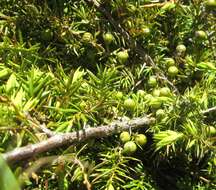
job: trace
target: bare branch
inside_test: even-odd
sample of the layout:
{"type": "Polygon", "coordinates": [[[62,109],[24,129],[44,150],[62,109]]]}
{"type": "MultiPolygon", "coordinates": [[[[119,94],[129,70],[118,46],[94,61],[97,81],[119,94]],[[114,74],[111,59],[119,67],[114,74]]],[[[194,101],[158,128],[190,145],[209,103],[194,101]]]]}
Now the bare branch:
{"type": "Polygon", "coordinates": [[[141,128],[152,123],[155,119],[147,116],[146,117],[136,118],[133,119],[128,121],[116,121],[108,125],[104,125],[97,127],[91,128],[87,128],[87,129],[74,132],[71,133],[57,134],[53,136],[48,139],[35,144],[31,144],[23,147],[17,148],[13,150],[10,152],[3,154],[3,158],[8,162],[18,161],[21,160],[35,156],[40,153],[42,153],[61,146],[63,145],[80,142],[84,141],[90,138],[98,138],[110,136],[110,135],[118,133],[125,130],[141,128]]]}
{"type": "Polygon", "coordinates": [[[48,136],[46,137],[51,137],[57,134],[55,133],[57,132],[54,132],[47,128],[45,124],[43,123],[44,124],[40,124],[40,122],[36,120],[37,119],[31,117],[29,113],[28,112],[25,116],[28,122],[33,126],[37,128],[45,134],[48,136]]]}
{"type": "Polygon", "coordinates": [[[42,131],[44,133],[49,137],[56,135],[56,132],[54,132],[48,129],[44,123],[39,125],[38,125],[42,131]]]}
{"type": "Polygon", "coordinates": [[[203,109],[202,114],[205,114],[216,111],[216,106],[214,107],[212,107],[206,110],[204,110],[203,109]]]}

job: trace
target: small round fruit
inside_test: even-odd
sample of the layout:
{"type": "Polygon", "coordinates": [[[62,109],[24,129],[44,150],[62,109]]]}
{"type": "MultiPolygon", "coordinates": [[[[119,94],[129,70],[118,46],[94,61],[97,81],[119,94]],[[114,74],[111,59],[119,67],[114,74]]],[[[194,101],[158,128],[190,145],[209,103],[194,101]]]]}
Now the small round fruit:
{"type": "Polygon", "coordinates": [[[122,99],[123,97],[123,93],[121,91],[117,91],[115,95],[116,98],[118,99],[122,99]]]}
{"type": "Polygon", "coordinates": [[[167,66],[171,66],[175,65],[175,60],[172,58],[165,58],[165,62],[167,66]]]}
{"type": "Polygon", "coordinates": [[[216,128],[212,126],[209,126],[208,129],[209,134],[212,136],[216,135],[216,128]]]}
{"type": "Polygon", "coordinates": [[[207,8],[212,9],[216,8],[216,0],[207,0],[206,2],[205,0],[205,5],[207,8]]]}
{"type": "Polygon", "coordinates": [[[186,46],[182,44],[181,44],[176,47],[176,51],[179,53],[185,53],[186,49],[186,46]]]}
{"type": "Polygon", "coordinates": [[[137,93],[138,96],[143,97],[147,94],[146,93],[144,90],[138,90],[137,93]]]}
{"type": "Polygon", "coordinates": [[[125,50],[126,51],[121,51],[117,53],[117,58],[120,63],[124,63],[128,60],[129,56],[127,51],[125,50]]]}
{"type": "Polygon", "coordinates": [[[150,94],[146,94],[144,98],[146,101],[149,101],[154,97],[150,94]]]}
{"type": "Polygon", "coordinates": [[[200,40],[206,40],[207,39],[207,35],[205,31],[201,30],[199,30],[195,32],[195,37],[200,40]]]}
{"type": "Polygon", "coordinates": [[[156,118],[159,119],[163,118],[165,115],[165,111],[162,109],[158,109],[156,112],[156,118]]]}
{"type": "Polygon", "coordinates": [[[85,32],[82,37],[82,41],[86,43],[88,43],[92,41],[93,39],[93,35],[91,33],[87,32],[85,32]]]}
{"type": "Polygon", "coordinates": [[[158,89],[154,89],[152,93],[153,96],[155,97],[159,97],[160,95],[160,90],[158,89]]]}
{"type": "Polygon", "coordinates": [[[125,109],[130,110],[134,110],[134,109],[136,106],[136,104],[134,100],[130,98],[129,98],[124,101],[124,105],[125,109]]]}
{"type": "Polygon", "coordinates": [[[160,108],[162,104],[162,102],[157,98],[152,98],[149,103],[149,106],[150,104],[151,108],[156,109],[160,108]]]}
{"type": "Polygon", "coordinates": [[[137,148],[137,144],[136,146],[135,142],[131,141],[129,141],[125,143],[123,149],[123,153],[127,154],[131,154],[135,152],[136,152],[137,148]]]}
{"type": "Polygon", "coordinates": [[[103,35],[103,39],[104,41],[107,45],[111,44],[114,39],[114,36],[110,33],[106,33],[103,35]]]}
{"type": "Polygon", "coordinates": [[[149,86],[154,87],[157,85],[157,80],[155,76],[150,76],[149,80],[148,81],[149,86]]]}
{"type": "Polygon", "coordinates": [[[51,29],[47,29],[41,32],[41,39],[45,41],[51,41],[53,37],[53,31],[52,33],[51,29]]]}
{"type": "Polygon", "coordinates": [[[123,131],[120,135],[119,137],[121,141],[121,142],[125,143],[129,141],[130,141],[131,138],[129,133],[127,131],[123,131]]]}
{"type": "Polygon", "coordinates": [[[147,137],[143,134],[139,134],[135,136],[135,140],[136,144],[140,146],[144,146],[147,142],[147,137]]]}
{"type": "Polygon", "coordinates": [[[179,71],[177,67],[175,66],[170,66],[168,69],[168,75],[173,77],[177,75],[179,71]]]}
{"type": "Polygon", "coordinates": [[[171,93],[170,89],[168,87],[164,87],[160,89],[160,96],[169,96],[171,93]]]}

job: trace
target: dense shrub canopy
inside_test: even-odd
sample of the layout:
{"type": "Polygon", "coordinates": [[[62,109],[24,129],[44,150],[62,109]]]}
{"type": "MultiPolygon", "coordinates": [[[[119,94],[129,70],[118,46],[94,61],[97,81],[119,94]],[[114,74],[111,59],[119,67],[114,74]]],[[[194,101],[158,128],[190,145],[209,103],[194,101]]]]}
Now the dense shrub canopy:
{"type": "Polygon", "coordinates": [[[190,190],[203,190],[216,189],[216,79],[216,0],[161,1],[141,0],[133,1],[115,0],[8,0],[0,2],[0,150],[12,170],[12,174],[2,158],[0,162],[0,188],[10,190],[2,185],[13,179],[15,186],[10,188],[18,187],[15,177],[23,189],[58,189],[62,190],[77,189],[102,189],[111,190],[116,189],[149,190],[169,189],[190,190]],[[29,143],[41,146],[27,157],[23,156],[26,150],[30,150],[29,143]],[[61,141],[65,134],[69,134],[70,140],[61,141]],[[10,157],[20,149],[18,156],[10,157]],[[7,168],[7,172],[1,172],[3,167],[7,168]],[[41,148],[46,143],[46,148],[41,148]]]}

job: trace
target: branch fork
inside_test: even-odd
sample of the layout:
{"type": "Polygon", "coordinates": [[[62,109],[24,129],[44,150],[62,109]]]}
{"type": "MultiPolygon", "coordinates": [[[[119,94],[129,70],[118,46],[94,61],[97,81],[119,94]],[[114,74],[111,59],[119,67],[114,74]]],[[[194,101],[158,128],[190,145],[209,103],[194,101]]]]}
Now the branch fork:
{"type": "Polygon", "coordinates": [[[8,162],[13,162],[33,157],[41,153],[43,153],[55,148],[65,145],[84,141],[91,138],[98,138],[107,137],[111,135],[119,133],[126,130],[133,130],[144,127],[149,124],[154,123],[155,119],[151,117],[147,116],[144,117],[136,118],[135,118],[128,121],[115,121],[108,125],[104,125],[92,128],[89,128],[69,133],[66,133],[56,134],[47,139],[35,144],[31,144],[23,147],[17,148],[11,151],[4,154],[3,153],[3,158],[8,162]]]}

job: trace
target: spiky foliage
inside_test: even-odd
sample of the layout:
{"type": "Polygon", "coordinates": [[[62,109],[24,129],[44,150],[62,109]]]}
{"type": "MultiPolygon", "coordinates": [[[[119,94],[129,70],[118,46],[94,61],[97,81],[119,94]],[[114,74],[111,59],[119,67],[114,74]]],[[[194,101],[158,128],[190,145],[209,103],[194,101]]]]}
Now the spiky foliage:
{"type": "Polygon", "coordinates": [[[108,124],[116,119],[127,119],[149,115],[156,118],[155,123],[139,131],[130,131],[130,140],[137,143],[137,151],[132,154],[125,153],[124,143],[120,142],[118,136],[114,135],[107,138],[98,138],[67,146],[45,152],[24,163],[11,164],[11,167],[24,189],[113,189],[131,189],[135,190],[164,189],[216,189],[216,126],[215,122],[216,110],[216,61],[216,25],[215,8],[210,8],[201,0],[160,3],[149,0],[128,1],[120,0],[100,1],[92,0],[10,0],[0,2],[0,134],[0,149],[1,153],[5,153],[16,148],[48,139],[49,135],[84,130],[88,127],[96,127],[101,124],[108,124]],[[137,133],[145,133],[149,142],[144,146],[140,146],[136,141],[137,133]],[[103,39],[106,33],[112,34],[112,41],[108,43],[103,39]],[[177,67],[177,73],[170,72],[170,65],[177,67]],[[199,36],[197,31],[203,31],[205,36],[199,36]],[[184,45],[186,50],[181,47],[180,51],[177,45],[184,45]],[[130,105],[125,103],[129,99],[130,105]],[[149,81],[153,77],[155,81],[149,81]],[[118,55],[123,54],[123,58],[118,55]]]}

